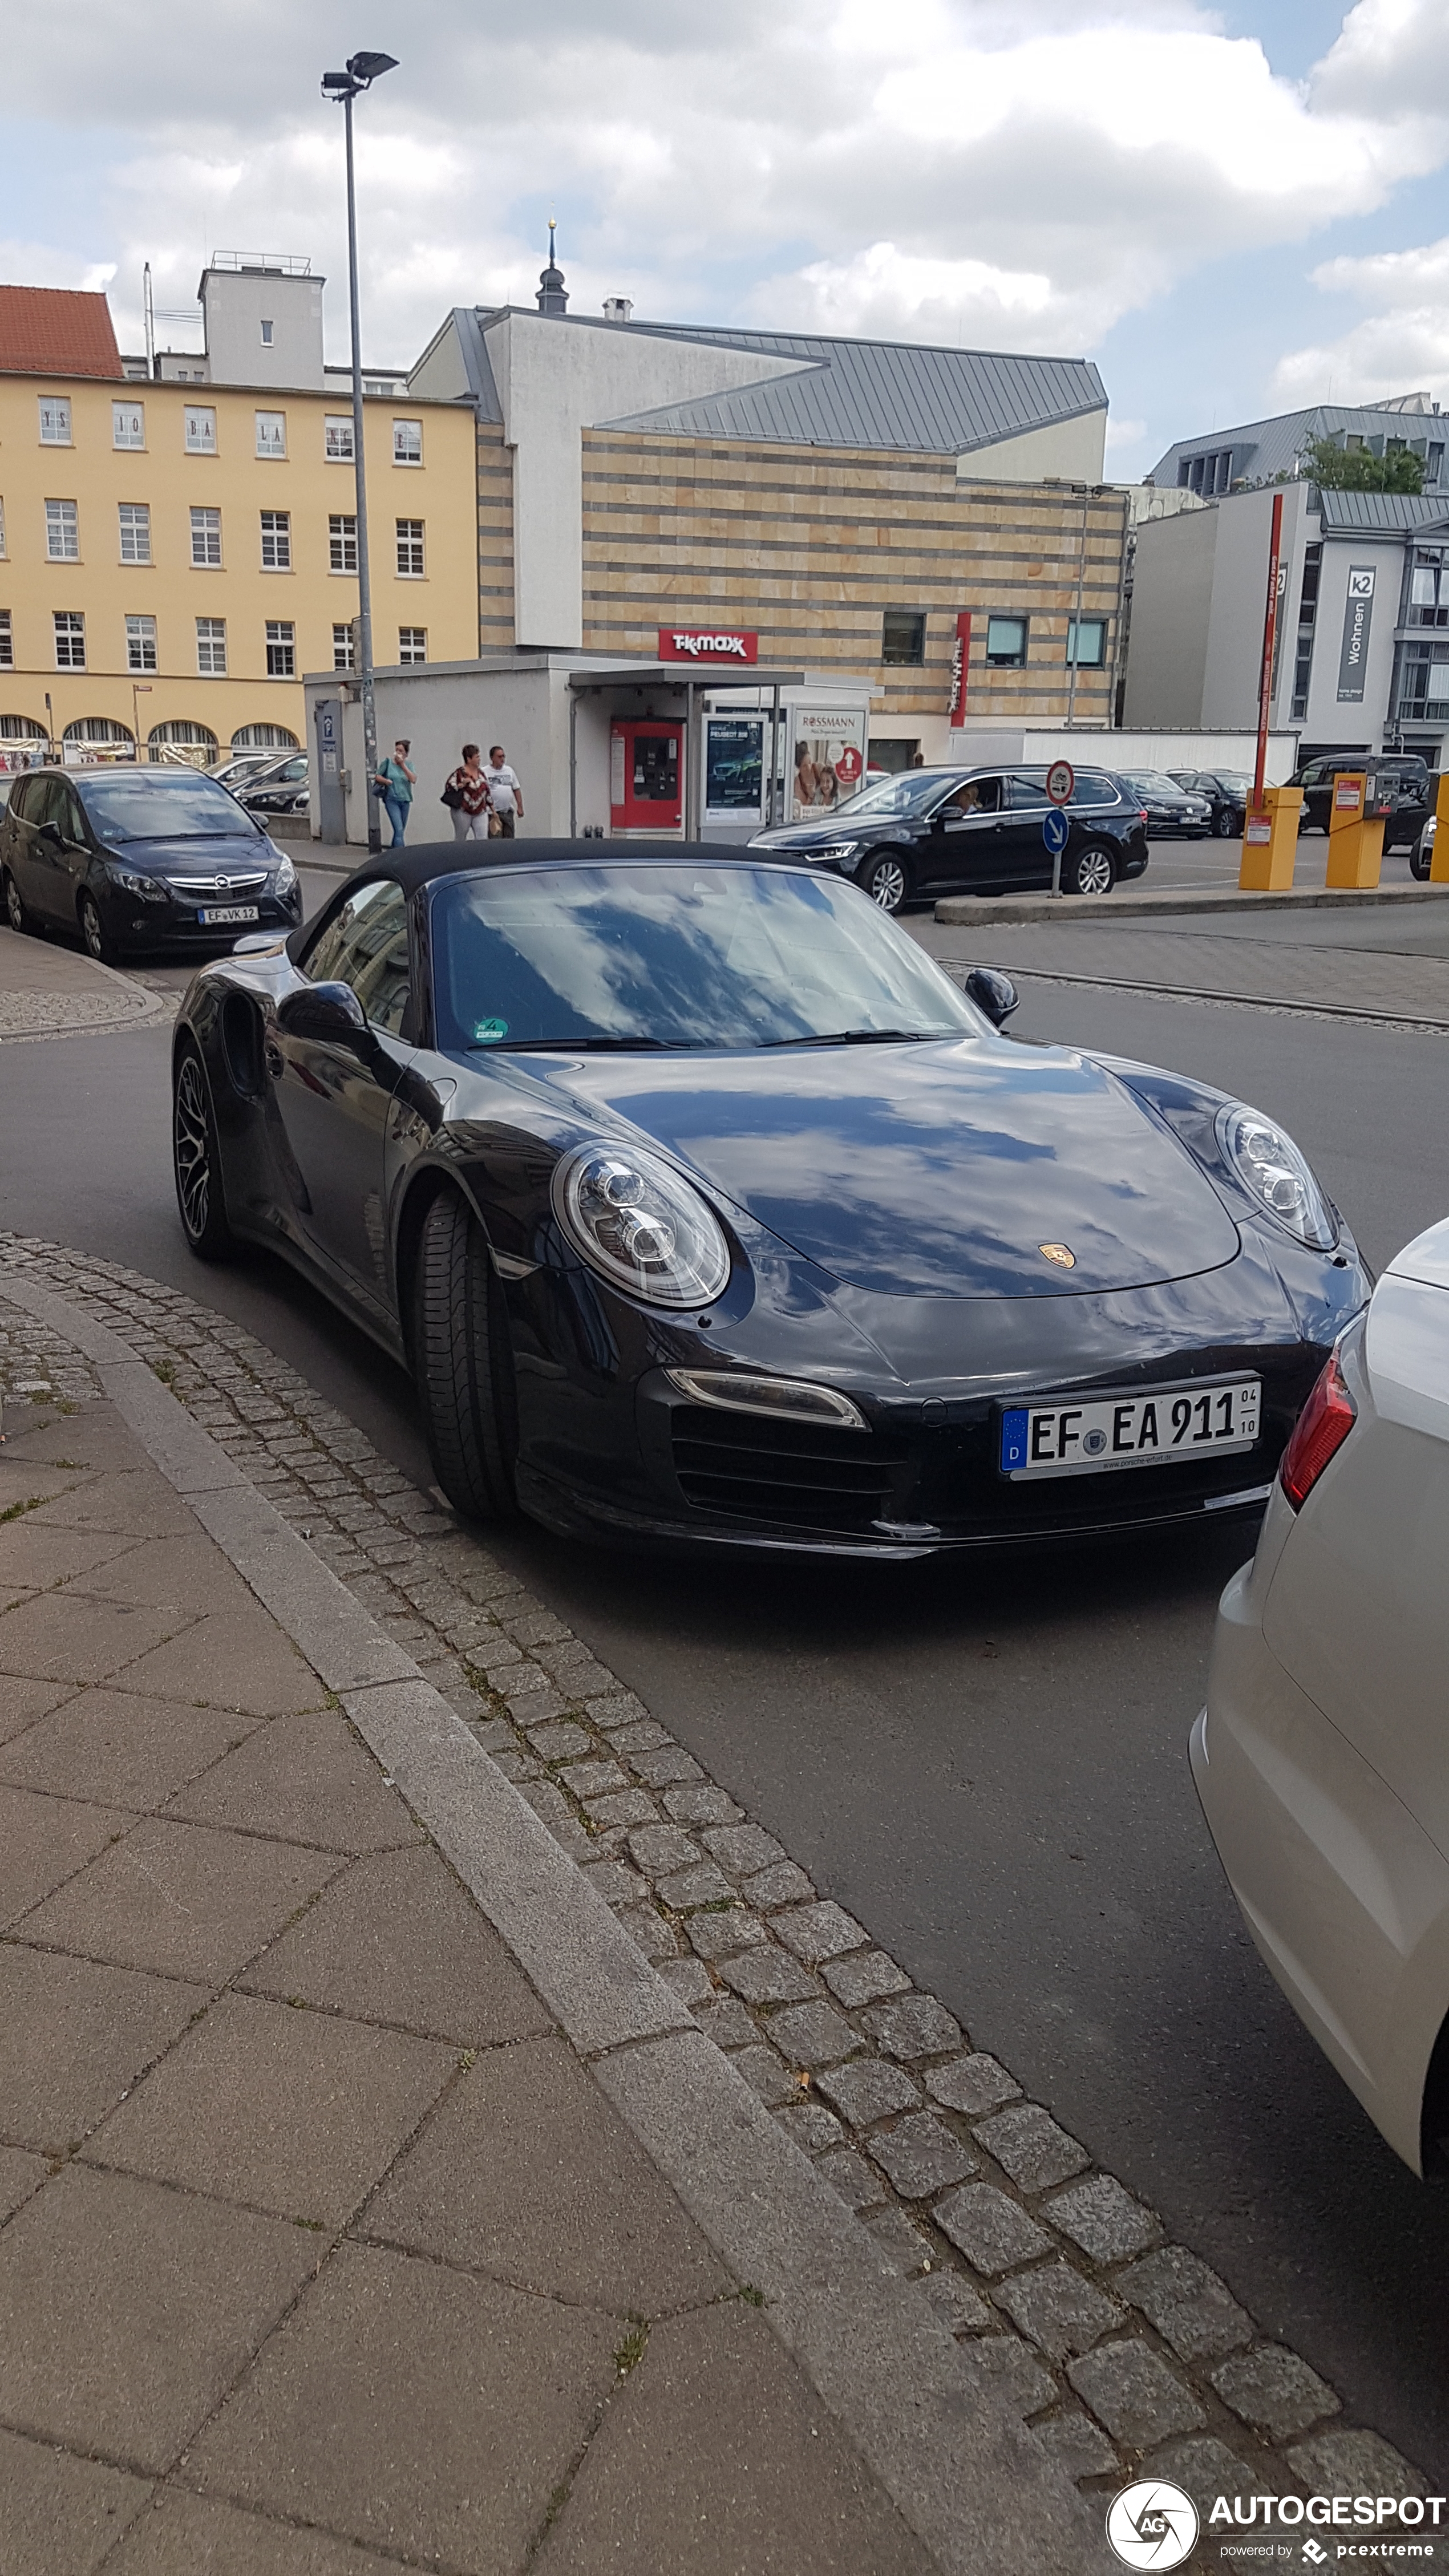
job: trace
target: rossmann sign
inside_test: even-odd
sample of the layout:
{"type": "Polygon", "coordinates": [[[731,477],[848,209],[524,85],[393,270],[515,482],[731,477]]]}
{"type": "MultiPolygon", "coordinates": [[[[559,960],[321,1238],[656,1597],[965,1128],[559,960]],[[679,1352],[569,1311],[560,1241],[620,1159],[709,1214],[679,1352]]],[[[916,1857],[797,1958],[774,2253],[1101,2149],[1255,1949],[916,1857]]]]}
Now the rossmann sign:
{"type": "Polygon", "coordinates": [[[657,631],[659,660],[675,662],[736,662],[752,666],[758,659],[758,636],[756,632],[707,628],[662,628],[657,631]]]}

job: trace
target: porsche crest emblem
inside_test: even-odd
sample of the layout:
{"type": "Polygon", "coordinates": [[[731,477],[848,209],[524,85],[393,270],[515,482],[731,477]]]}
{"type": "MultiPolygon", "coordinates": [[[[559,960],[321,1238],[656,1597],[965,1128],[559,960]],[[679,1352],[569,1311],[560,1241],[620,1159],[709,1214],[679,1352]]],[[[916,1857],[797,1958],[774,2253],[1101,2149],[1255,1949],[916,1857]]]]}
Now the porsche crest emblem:
{"type": "Polygon", "coordinates": [[[1075,1256],[1069,1247],[1063,1243],[1041,1243],[1038,1248],[1045,1258],[1056,1265],[1065,1268],[1075,1267],[1075,1256]]]}

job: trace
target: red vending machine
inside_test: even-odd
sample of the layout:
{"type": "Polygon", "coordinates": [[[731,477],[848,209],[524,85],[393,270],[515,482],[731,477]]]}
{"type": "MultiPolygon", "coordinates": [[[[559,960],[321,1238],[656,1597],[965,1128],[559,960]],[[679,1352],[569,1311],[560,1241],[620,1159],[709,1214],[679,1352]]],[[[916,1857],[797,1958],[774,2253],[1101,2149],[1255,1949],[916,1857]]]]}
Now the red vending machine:
{"type": "Polygon", "coordinates": [[[683,832],[684,728],[683,719],[615,719],[611,728],[610,755],[611,835],[671,835],[683,832]]]}

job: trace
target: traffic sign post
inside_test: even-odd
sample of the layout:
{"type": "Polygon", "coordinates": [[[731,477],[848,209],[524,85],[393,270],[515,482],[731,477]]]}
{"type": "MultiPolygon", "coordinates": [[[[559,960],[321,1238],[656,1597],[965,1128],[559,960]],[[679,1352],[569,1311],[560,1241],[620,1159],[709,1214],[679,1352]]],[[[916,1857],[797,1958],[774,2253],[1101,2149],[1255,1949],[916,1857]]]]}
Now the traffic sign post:
{"type": "Polygon", "coordinates": [[[1073,765],[1063,757],[1049,764],[1046,776],[1046,792],[1054,810],[1043,819],[1043,840],[1053,859],[1051,894],[1054,898],[1061,896],[1061,860],[1068,842],[1070,827],[1068,818],[1063,809],[1069,802],[1076,786],[1073,765]]]}

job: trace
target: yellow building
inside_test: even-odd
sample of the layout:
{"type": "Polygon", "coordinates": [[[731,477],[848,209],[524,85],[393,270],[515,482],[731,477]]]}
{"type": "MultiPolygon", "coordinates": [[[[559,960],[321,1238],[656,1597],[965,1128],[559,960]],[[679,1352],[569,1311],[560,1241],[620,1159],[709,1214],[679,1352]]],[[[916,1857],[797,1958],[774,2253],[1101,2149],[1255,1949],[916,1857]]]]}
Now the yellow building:
{"type": "MultiPolygon", "coordinates": [[[[211,761],[248,748],[286,747],[304,740],[303,673],[350,668],[358,600],[353,431],[348,380],[323,375],[318,294],[313,383],[279,384],[269,359],[274,323],[262,318],[254,383],[215,380],[207,359],[186,370],[192,381],[164,381],[120,359],[103,296],[0,287],[0,754],[46,738],[74,758],[87,746],[126,754],[133,743],[211,761]]],[[[375,660],[381,666],[472,658],[478,650],[475,427],[470,405],[389,393],[364,402],[375,660]]]]}

